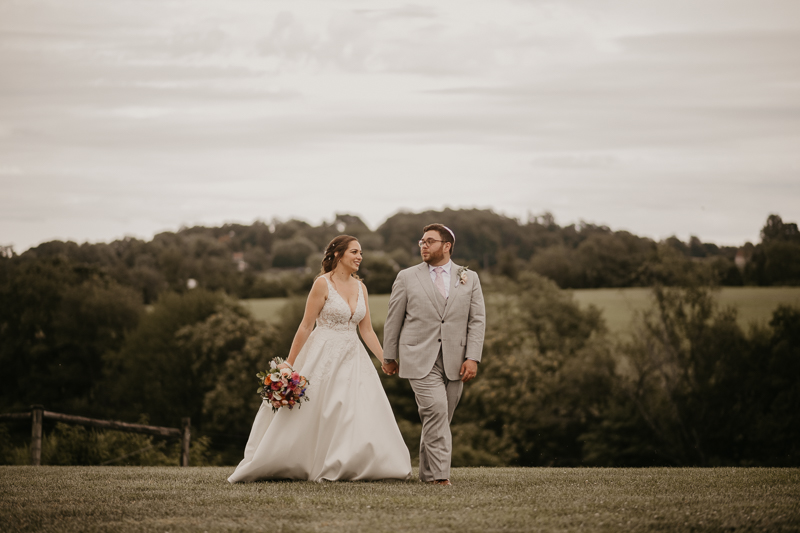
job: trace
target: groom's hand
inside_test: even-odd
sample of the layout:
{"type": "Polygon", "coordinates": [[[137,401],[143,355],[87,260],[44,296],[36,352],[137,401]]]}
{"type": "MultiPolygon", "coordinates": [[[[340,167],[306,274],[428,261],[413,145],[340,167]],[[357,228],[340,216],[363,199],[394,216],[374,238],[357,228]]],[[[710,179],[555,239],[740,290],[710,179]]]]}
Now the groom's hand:
{"type": "Polygon", "coordinates": [[[465,383],[471,380],[476,377],[477,373],[477,369],[478,365],[476,361],[468,359],[463,362],[460,371],[461,381],[465,383]]]}
{"type": "Polygon", "coordinates": [[[397,361],[393,361],[391,362],[384,362],[381,367],[385,374],[389,375],[393,375],[397,373],[398,365],[397,361]]]}

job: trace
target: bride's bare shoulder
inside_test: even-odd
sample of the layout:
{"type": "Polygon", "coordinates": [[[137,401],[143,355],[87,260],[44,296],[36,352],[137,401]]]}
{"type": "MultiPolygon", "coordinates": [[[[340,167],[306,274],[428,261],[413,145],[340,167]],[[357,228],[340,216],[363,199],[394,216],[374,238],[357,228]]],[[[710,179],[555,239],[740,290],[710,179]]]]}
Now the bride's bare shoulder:
{"type": "Polygon", "coordinates": [[[328,282],[325,275],[320,275],[322,276],[317,277],[312,286],[311,292],[323,296],[326,300],[328,295],[328,282]]]}

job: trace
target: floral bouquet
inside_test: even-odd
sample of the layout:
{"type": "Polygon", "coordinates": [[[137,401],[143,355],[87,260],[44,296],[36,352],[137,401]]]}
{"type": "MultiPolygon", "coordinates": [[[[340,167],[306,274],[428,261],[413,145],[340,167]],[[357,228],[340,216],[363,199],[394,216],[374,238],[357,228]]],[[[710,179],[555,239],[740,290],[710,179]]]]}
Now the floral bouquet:
{"type": "Polygon", "coordinates": [[[291,409],[296,405],[300,408],[300,402],[309,400],[305,393],[309,383],[306,377],[302,376],[291,368],[277,368],[285,361],[281,358],[275,358],[270,363],[270,369],[264,372],[260,372],[256,375],[259,381],[259,386],[257,393],[271,404],[273,412],[277,412],[278,408],[285,407],[291,409]]]}

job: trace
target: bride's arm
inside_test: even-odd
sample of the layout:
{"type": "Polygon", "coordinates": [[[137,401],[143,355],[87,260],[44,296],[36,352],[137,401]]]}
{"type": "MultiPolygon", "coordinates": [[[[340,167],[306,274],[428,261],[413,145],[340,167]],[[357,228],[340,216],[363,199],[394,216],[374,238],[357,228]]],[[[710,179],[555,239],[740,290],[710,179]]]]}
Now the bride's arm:
{"type": "Polygon", "coordinates": [[[361,336],[370,351],[375,355],[382,365],[384,364],[383,355],[383,350],[372,326],[369,308],[367,287],[362,283],[363,290],[366,309],[366,315],[360,322],[358,325],[361,336]]]}
{"type": "Polygon", "coordinates": [[[319,276],[315,281],[309,294],[306,304],[304,315],[301,323],[294,337],[289,354],[285,361],[289,364],[293,366],[296,359],[314,328],[314,324],[324,305],[328,295],[328,291],[327,282],[319,276]]]}

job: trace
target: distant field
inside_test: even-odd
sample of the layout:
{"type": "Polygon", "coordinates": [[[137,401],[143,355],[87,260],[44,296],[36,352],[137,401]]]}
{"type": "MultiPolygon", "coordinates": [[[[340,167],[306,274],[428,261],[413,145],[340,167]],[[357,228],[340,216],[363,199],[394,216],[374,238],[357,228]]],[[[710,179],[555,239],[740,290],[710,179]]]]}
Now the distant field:
{"type": "MultiPolygon", "coordinates": [[[[781,304],[800,306],[800,287],[726,287],[716,292],[717,300],[721,307],[737,307],[740,324],[745,328],[752,322],[766,323],[777,306],[781,304]]],[[[651,294],[648,288],[627,288],[623,289],[588,289],[571,291],[578,304],[584,308],[592,304],[601,309],[611,333],[624,333],[628,328],[635,313],[648,308],[651,303],[651,294]]],[[[253,299],[240,301],[258,318],[271,322],[279,320],[281,308],[286,302],[285,297],[271,299],[253,299]]],[[[387,314],[389,295],[371,295],[369,299],[370,311],[373,323],[382,325],[387,314]]]]}
{"type": "Polygon", "coordinates": [[[600,531],[663,532],[798,531],[800,524],[800,469],[748,468],[616,468],[455,468],[452,472],[453,487],[430,486],[413,480],[389,482],[263,482],[231,485],[225,480],[234,467],[0,467],[0,530],[8,532],[45,531],[72,532],[212,531],[325,532],[459,532],[600,531]]]}
{"type": "MultiPolygon", "coordinates": [[[[738,321],[742,327],[747,328],[751,322],[767,323],[776,307],[781,304],[800,306],[800,287],[725,287],[716,292],[717,303],[723,308],[732,306],[738,310],[738,321]]],[[[602,310],[610,331],[614,333],[623,333],[627,330],[635,313],[647,309],[652,303],[650,290],[646,288],[627,288],[623,289],[589,289],[572,291],[576,301],[584,308],[592,304],[602,310]]]]}
{"type": "Polygon", "coordinates": [[[251,299],[241,300],[240,304],[250,310],[254,317],[273,323],[277,322],[280,318],[281,309],[287,301],[287,298],[262,298],[258,299],[251,299]]]}
{"type": "MultiPolygon", "coordinates": [[[[241,300],[240,303],[250,310],[255,317],[269,322],[274,322],[280,319],[281,309],[288,299],[285,298],[271,298],[267,299],[255,299],[241,300]]],[[[388,305],[389,295],[371,295],[369,299],[370,313],[373,323],[383,324],[385,320],[388,309],[388,305]]]]}

